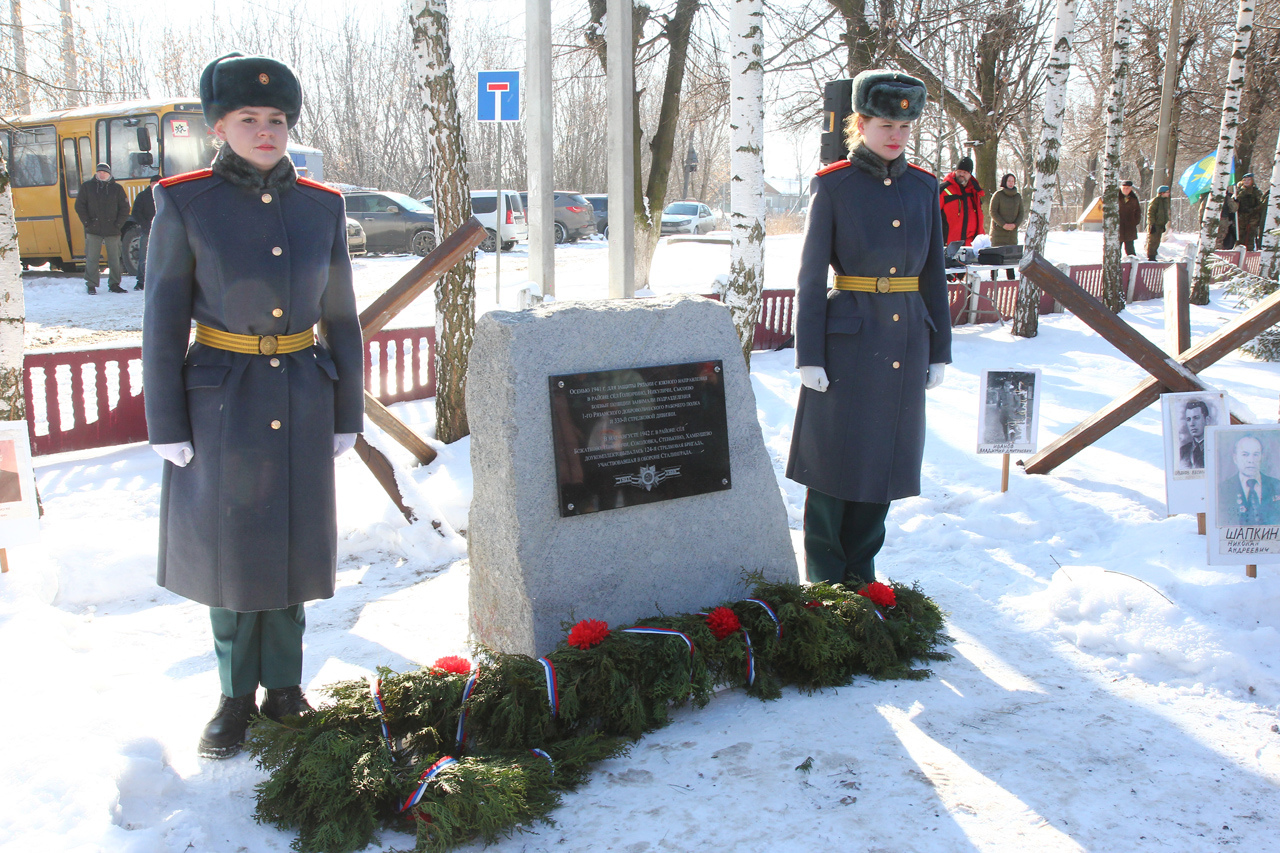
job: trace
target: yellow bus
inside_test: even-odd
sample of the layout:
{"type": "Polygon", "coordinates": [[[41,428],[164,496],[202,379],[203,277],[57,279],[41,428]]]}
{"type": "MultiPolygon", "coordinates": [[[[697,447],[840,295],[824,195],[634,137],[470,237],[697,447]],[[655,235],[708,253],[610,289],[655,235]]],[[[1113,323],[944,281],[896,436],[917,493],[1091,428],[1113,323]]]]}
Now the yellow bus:
{"type": "MultiPolygon", "coordinates": [[[[198,99],[176,99],[164,101],[132,101],[0,119],[0,150],[9,166],[19,238],[20,257],[24,268],[46,264],[68,271],[84,264],[84,230],[73,208],[81,183],[93,176],[97,162],[110,163],[115,180],[124,187],[131,202],[156,174],[166,177],[207,167],[214,157],[213,137],[206,126],[198,99]]],[[[304,175],[323,180],[320,152],[291,144],[289,154],[304,175]]],[[[122,230],[125,272],[136,275],[139,231],[131,219],[122,230]]]]}

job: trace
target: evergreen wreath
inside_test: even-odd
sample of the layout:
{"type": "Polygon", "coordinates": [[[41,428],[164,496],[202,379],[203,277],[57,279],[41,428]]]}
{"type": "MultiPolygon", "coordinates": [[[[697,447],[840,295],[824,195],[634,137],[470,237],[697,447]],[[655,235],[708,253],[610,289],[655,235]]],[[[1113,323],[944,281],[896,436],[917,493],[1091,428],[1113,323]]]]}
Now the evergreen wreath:
{"type": "Polygon", "coordinates": [[[708,612],[648,618],[632,627],[611,630],[602,622],[586,619],[567,629],[568,640],[539,660],[478,647],[474,664],[455,656],[402,675],[381,667],[376,681],[344,681],[321,689],[333,702],[280,725],[263,720],[252,726],[248,747],[270,777],[257,786],[256,820],[299,832],[293,847],[305,852],[348,853],[370,844],[379,828],[410,821],[416,829],[416,852],[444,851],[480,836],[492,840],[536,819],[547,822],[562,793],[581,785],[596,762],[627,753],[633,740],[669,722],[669,709],[688,703],[702,708],[718,687],[739,687],[762,699],[778,698],[785,683],[807,692],[846,684],[854,677],[924,679],[931,673],[911,663],[951,658],[938,647],[948,642],[941,610],[916,586],[874,584],[856,592],[839,584],[755,583],[751,598],[725,604],[708,612]]]}

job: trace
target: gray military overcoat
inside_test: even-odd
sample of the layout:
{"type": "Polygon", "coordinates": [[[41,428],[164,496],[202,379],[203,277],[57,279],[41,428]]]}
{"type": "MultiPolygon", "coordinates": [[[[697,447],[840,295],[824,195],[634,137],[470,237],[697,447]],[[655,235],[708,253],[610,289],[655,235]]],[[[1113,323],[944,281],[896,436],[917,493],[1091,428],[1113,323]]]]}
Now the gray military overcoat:
{"type": "Polygon", "coordinates": [[[831,383],[824,393],[801,387],[786,476],[804,485],[843,500],[882,503],[919,493],[925,430],[925,384],[929,363],[950,363],[951,330],[944,267],[938,182],[932,174],[908,165],[902,156],[887,167],[878,160],[822,170],[811,182],[810,202],[797,285],[796,366],[823,366],[831,383]],[[919,276],[919,291],[892,294],[828,290],[828,269],[840,275],[876,277],[919,276]]]}
{"type": "Polygon", "coordinates": [[[162,479],[158,580],[165,588],[203,604],[245,612],[280,608],[333,595],[336,569],[336,532],[333,434],[359,432],[363,429],[363,351],[346,242],[346,219],[342,195],[316,184],[293,182],[289,166],[287,182],[269,187],[239,186],[208,170],[167,180],[154,191],[157,209],[149,244],[143,350],[146,415],[152,445],[192,441],[196,457],[184,469],[165,462],[162,479]],[[219,330],[254,336],[301,333],[318,324],[323,343],[289,355],[240,354],[189,342],[192,319],[219,330]]]}

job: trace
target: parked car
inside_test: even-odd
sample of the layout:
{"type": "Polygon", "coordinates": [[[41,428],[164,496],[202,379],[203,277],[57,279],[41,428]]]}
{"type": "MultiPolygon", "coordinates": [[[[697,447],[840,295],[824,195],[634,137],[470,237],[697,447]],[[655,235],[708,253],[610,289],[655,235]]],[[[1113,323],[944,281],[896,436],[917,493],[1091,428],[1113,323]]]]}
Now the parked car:
{"type": "Polygon", "coordinates": [[[434,213],[431,208],[408,196],[395,192],[358,190],[343,193],[348,215],[358,221],[364,230],[367,252],[388,253],[409,252],[423,256],[435,248],[436,242],[434,213]]]}
{"type": "MultiPolygon", "coordinates": [[[[554,234],[556,243],[575,242],[582,237],[597,233],[596,220],[593,207],[581,194],[563,191],[554,191],[554,215],[555,221],[554,234]]],[[[528,211],[528,193],[523,191],[520,195],[525,210],[528,211]]]]}
{"type": "Polygon", "coordinates": [[[706,204],[692,201],[671,202],[664,210],[661,219],[660,234],[664,235],[680,233],[705,234],[715,229],[716,218],[706,204]]]}
{"type": "MultiPolygon", "coordinates": [[[[517,242],[527,240],[528,232],[524,206],[518,192],[504,190],[504,222],[501,229],[502,251],[509,251],[517,242]]],[[[479,248],[487,252],[495,251],[497,231],[497,195],[495,190],[477,190],[471,192],[472,213],[486,229],[489,235],[479,248]]]]}
{"type": "Polygon", "coordinates": [[[607,194],[592,194],[583,196],[592,206],[594,210],[596,221],[596,231],[608,240],[608,198],[607,194]]]}
{"type": "Polygon", "coordinates": [[[354,219],[347,217],[347,236],[349,255],[362,255],[366,253],[366,235],[361,225],[354,219]]]}

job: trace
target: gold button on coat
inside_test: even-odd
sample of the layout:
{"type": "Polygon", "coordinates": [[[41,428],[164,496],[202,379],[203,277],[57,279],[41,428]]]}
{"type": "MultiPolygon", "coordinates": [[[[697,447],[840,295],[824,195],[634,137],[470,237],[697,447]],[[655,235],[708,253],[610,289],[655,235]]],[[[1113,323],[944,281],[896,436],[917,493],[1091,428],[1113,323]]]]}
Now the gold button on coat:
{"type": "Polygon", "coordinates": [[[897,228],[901,225],[900,221],[895,219],[892,223],[893,227],[897,228]]]}
{"type": "MultiPolygon", "coordinates": [[[[277,420],[273,420],[270,425],[273,430],[279,430],[281,427],[281,421],[277,420]]],[[[895,361],[895,368],[897,364],[895,361]]]]}
{"type": "Polygon", "coordinates": [[[892,183],[892,179],[886,177],[883,182],[885,186],[890,186],[892,183]]]}
{"type": "Polygon", "coordinates": [[[270,193],[262,193],[261,199],[263,203],[271,203],[272,197],[270,193]]]}
{"type": "MultiPolygon", "coordinates": [[[[280,360],[277,358],[271,358],[269,363],[271,367],[280,367],[280,360]]],[[[896,320],[896,314],[895,317],[896,320]]]]}
{"type": "Polygon", "coordinates": [[[899,321],[899,316],[898,314],[894,314],[892,318],[895,322],[899,321]]]}
{"type": "MultiPolygon", "coordinates": [[[[894,360],[893,365],[892,365],[894,369],[896,369],[900,368],[900,362],[894,360]]],[[[274,422],[277,423],[279,422],[274,422]]]]}
{"type": "Polygon", "coordinates": [[[283,252],[282,248],[277,246],[272,248],[272,254],[276,256],[280,256],[283,252]]]}
{"type": "Polygon", "coordinates": [[[281,308],[277,308],[272,310],[272,316],[277,318],[282,317],[284,312],[281,308]]]}
{"type": "Polygon", "coordinates": [[[895,267],[891,267],[890,269],[890,273],[894,275],[897,271],[897,268],[895,267]]]}

